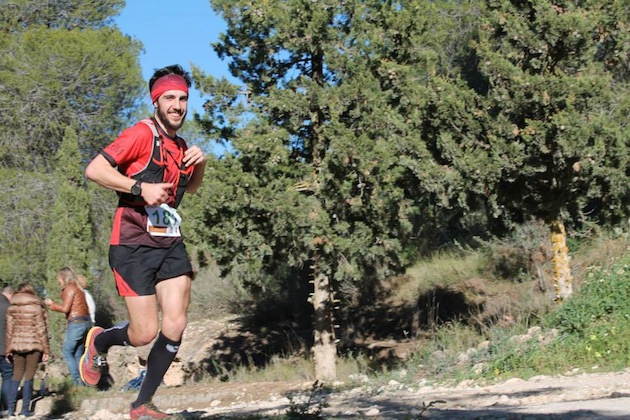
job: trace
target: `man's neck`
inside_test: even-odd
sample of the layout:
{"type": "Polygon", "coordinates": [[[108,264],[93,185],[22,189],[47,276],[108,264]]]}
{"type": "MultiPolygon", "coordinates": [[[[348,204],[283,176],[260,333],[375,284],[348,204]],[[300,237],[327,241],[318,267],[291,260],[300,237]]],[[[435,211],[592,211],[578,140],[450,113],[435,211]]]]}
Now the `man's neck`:
{"type": "Polygon", "coordinates": [[[154,121],[156,121],[158,126],[158,128],[162,133],[167,135],[170,138],[175,139],[177,136],[177,131],[175,130],[170,130],[166,128],[161,120],[156,113],[153,117],[154,121]]]}

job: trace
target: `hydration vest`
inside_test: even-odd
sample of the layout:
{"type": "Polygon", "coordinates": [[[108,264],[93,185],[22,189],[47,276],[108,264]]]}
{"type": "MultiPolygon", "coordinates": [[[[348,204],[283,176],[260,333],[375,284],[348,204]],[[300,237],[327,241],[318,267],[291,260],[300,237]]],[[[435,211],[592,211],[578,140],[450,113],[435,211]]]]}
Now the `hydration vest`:
{"type": "MultiPolygon", "coordinates": [[[[143,169],[131,175],[132,179],[138,180],[144,183],[160,183],[165,182],[164,176],[167,165],[167,159],[162,140],[158,132],[156,121],[152,118],[148,118],[140,121],[148,126],[151,130],[153,134],[153,148],[151,157],[143,169]]],[[[172,207],[177,208],[182,200],[187,185],[190,178],[190,173],[192,168],[187,169],[180,167],[178,180],[175,186],[175,203],[172,207]]],[[[119,207],[139,207],[147,205],[141,196],[135,196],[130,193],[123,193],[119,192],[119,207]]],[[[182,139],[177,136],[175,140],[183,148],[182,139]]],[[[179,164],[183,167],[183,162],[179,164]]]]}

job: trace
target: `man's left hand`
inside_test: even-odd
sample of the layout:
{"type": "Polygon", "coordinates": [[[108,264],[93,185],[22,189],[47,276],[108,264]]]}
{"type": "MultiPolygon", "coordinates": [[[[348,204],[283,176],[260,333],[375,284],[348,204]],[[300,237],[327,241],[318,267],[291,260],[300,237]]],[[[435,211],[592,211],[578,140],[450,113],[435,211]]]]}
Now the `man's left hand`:
{"type": "Polygon", "coordinates": [[[199,164],[205,162],[207,158],[206,157],[203,152],[198,146],[194,145],[187,149],[184,154],[183,162],[186,167],[194,166],[199,164]]]}

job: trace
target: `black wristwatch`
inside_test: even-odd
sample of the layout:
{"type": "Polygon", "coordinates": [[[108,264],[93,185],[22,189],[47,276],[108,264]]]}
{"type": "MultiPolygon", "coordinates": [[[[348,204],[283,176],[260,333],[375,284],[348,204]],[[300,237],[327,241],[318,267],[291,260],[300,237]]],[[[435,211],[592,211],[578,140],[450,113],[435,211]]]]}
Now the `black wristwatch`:
{"type": "Polygon", "coordinates": [[[130,191],[133,196],[140,196],[142,192],[141,181],[138,180],[133,186],[132,186],[130,191]]]}

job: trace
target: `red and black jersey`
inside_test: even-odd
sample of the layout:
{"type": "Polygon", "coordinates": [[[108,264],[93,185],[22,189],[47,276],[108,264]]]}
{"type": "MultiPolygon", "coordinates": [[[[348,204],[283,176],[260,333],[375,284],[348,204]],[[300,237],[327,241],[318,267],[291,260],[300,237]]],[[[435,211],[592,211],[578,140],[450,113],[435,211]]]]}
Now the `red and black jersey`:
{"type": "MultiPolygon", "coordinates": [[[[119,137],[101,151],[102,155],[123,174],[131,178],[136,179],[149,183],[173,183],[174,185],[166,204],[174,208],[179,206],[189,179],[195,167],[186,168],[183,162],[184,153],[187,149],[186,142],[180,137],[172,138],[162,131],[153,119],[146,119],[123,131],[119,137]]],[[[150,235],[147,231],[147,214],[144,208],[145,204],[140,197],[135,197],[130,194],[120,194],[119,204],[114,216],[113,226],[110,245],[144,245],[154,247],[169,247],[174,243],[182,240],[182,237],[157,237],[150,235]]]]}

